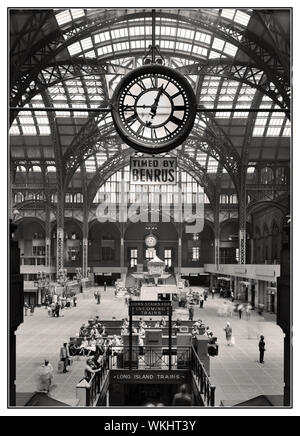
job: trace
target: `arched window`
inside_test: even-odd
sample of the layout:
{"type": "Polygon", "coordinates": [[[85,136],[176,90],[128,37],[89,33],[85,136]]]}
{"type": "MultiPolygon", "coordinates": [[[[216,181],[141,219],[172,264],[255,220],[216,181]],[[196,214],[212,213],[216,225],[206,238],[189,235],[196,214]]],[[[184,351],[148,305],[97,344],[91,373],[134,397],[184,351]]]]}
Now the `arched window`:
{"type": "Polygon", "coordinates": [[[275,169],[275,183],[278,184],[286,184],[287,182],[287,169],[283,167],[280,167],[275,169]]]}
{"type": "Polygon", "coordinates": [[[247,183],[250,184],[254,184],[258,182],[257,177],[257,171],[255,167],[253,166],[249,166],[247,169],[247,183]]]}
{"type": "Polygon", "coordinates": [[[24,197],[23,193],[19,192],[15,194],[14,198],[14,202],[16,203],[20,203],[24,201],[24,197]]]}
{"type": "Polygon", "coordinates": [[[231,196],[230,194],[230,204],[237,204],[237,196],[236,194],[232,194],[231,196]]]}
{"type": "Polygon", "coordinates": [[[266,168],[262,168],[261,171],[260,180],[262,184],[268,184],[272,182],[273,182],[274,178],[273,172],[271,168],[269,167],[264,167],[266,168]]]}
{"type": "Polygon", "coordinates": [[[47,169],[47,173],[56,173],[56,167],[54,166],[48,166],[47,169]]]}
{"type": "Polygon", "coordinates": [[[51,194],[51,202],[53,203],[57,203],[57,194],[55,193],[53,194],[51,194]]]}
{"type": "Polygon", "coordinates": [[[37,172],[41,172],[41,167],[36,165],[32,167],[32,171],[37,172]]]}
{"type": "Polygon", "coordinates": [[[68,203],[72,203],[73,201],[73,195],[69,193],[68,192],[65,196],[65,202],[68,203]]]}
{"type": "Polygon", "coordinates": [[[80,193],[76,193],[74,196],[74,202],[77,203],[83,203],[83,195],[80,193]]]}
{"type": "Polygon", "coordinates": [[[228,196],[223,194],[220,196],[220,203],[223,204],[228,204],[228,196]]]}

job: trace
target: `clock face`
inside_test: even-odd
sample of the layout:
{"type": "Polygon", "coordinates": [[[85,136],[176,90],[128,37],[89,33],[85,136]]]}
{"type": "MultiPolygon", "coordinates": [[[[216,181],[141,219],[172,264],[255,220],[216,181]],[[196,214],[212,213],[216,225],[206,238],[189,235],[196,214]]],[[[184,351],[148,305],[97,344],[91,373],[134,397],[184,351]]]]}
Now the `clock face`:
{"type": "Polygon", "coordinates": [[[159,65],[148,65],[136,69],[124,77],[117,86],[113,97],[112,114],[116,129],[123,140],[132,147],[144,153],[156,154],[168,151],[181,144],[187,137],[193,126],[196,113],[196,100],[194,92],[189,83],[181,74],[170,68],[159,65]]]}
{"type": "Polygon", "coordinates": [[[157,242],[157,238],[153,235],[150,235],[146,236],[145,240],[145,244],[150,248],[154,248],[156,246],[157,242]]]}

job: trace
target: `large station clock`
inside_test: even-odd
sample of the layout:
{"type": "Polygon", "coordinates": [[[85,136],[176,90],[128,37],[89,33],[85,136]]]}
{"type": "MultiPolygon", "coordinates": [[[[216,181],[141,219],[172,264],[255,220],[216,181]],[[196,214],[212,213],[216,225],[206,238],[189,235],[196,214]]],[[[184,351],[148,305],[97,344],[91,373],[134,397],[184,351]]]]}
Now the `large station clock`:
{"type": "Polygon", "coordinates": [[[176,71],[168,67],[153,64],[137,68],[125,76],[119,83],[114,93],[112,101],[112,115],[116,129],[122,139],[130,146],[143,153],[156,154],[169,151],[182,143],[188,136],[193,126],[196,114],[196,100],[194,92],[186,78],[176,71]]]}
{"type": "Polygon", "coordinates": [[[154,248],[157,244],[158,240],[156,236],[152,234],[150,234],[145,237],[145,243],[148,248],[154,248]]]}

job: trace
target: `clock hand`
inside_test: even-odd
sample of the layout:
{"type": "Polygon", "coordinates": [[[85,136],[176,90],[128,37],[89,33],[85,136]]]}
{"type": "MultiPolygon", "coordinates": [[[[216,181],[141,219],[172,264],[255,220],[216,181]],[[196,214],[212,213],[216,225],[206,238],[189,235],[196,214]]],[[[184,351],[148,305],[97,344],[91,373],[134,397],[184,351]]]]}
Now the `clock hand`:
{"type": "Polygon", "coordinates": [[[150,114],[152,119],[156,114],[157,108],[158,107],[158,103],[163,91],[163,86],[162,84],[160,88],[152,106],[151,107],[150,114]]]}

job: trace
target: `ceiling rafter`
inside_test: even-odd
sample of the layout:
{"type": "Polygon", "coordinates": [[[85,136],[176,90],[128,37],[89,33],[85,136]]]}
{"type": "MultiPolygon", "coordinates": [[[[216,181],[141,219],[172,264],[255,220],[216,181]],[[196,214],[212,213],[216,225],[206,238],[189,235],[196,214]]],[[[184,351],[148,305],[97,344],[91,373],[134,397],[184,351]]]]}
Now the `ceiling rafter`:
{"type": "MultiPolygon", "coordinates": [[[[230,23],[220,18],[217,25],[207,13],[206,15],[199,10],[197,14],[193,14],[193,18],[180,15],[181,21],[197,25],[211,33],[230,43],[245,52],[258,68],[264,70],[281,94],[284,95],[284,83],[289,82],[289,78],[282,67],[277,56],[276,50],[265,42],[262,42],[255,34],[230,23]]],[[[76,22],[72,23],[76,34],[69,39],[64,41],[60,46],[56,45],[56,50],[51,50],[44,56],[40,60],[37,66],[30,68],[26,75],[26,80],[19,88],[22,94],[23,94],[30,83],[36,79],[41,68],[52,60],[53,58],[70,45],[103,26],[107,25],[111,25],[119,21],[129,20],[139,16],[144,18],[151,15],[150,11],[145,10],[141,13],[128,11],[126,15],[114,17],[109,20],[103,25],[102,20],[98,20],[94,17],[92,21],[87,19],[77,28],[76,22]]],[[[60,29],[50,34],[53,36],[48,36],[44,42],[47,44],[53,44],[52,38],[57,38],[61,41],[62,33],[67,33],[67,29],[65,30],[60,29]]],[[[174,17],[174,13],[163,11],[157,11],[157,16],[168,17],[174,17]]],[[[32,45],[32,53],[36,50],[41,50],[41,40],[36,46],[32,45]]],[[[29,66],[31,61],[26,61],[29,66]]],[[[12,85],[16,85],[13,81],[12,85]]]]}

